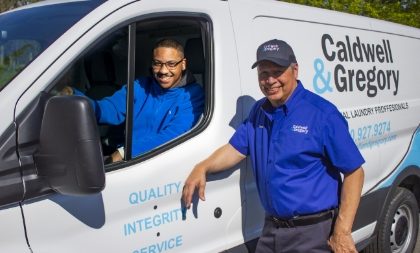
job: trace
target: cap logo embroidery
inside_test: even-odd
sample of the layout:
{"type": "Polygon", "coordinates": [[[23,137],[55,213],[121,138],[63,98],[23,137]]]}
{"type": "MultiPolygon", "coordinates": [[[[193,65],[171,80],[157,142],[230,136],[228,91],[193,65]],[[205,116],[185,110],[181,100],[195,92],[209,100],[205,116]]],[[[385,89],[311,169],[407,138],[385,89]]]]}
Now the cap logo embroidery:
{"type": "Polygon", "coordinates": [[[277,45],[265,45],[264,48],[265,53],[267,51],[279,51],[279,46],[277,45]]]}
{"type": "Polygon", "coordinates": [[[295,132],[306,134],[308,134],[309,131],[308,126],[294,125],[293,125],[291,130],[295,132]]]}

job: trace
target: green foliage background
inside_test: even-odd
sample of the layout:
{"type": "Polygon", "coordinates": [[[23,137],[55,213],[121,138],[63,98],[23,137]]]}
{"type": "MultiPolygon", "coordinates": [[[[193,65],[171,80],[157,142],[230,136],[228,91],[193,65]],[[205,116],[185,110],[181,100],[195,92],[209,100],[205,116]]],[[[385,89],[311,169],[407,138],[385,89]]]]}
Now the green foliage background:
{"type": "Polygon", "coordinates": [[[38,2],[41,0],[0,0],[0,12],[3,12],[12,9],[28,4],[36,2],[38,2]]]}
{"type": "MultiPolygon", "coordinates": [[[[288,2],[306,5],[344,12],[386,20],[398,23],[420,28],[420,0],[345,0],[284,0],[288,2]]],[[[40,0],[0,0],[0,12],[1,12],[33,2],[37,2],[40,0]]]]}
{"type": "Polygon", "coordinates": [[[372,0],[368,1],[362,0],[284,0],[287,2],[300,4],[317,7],[338,11],[375,18],[389,21],[415,27],[420,28],[420,0],[372,0]]]}

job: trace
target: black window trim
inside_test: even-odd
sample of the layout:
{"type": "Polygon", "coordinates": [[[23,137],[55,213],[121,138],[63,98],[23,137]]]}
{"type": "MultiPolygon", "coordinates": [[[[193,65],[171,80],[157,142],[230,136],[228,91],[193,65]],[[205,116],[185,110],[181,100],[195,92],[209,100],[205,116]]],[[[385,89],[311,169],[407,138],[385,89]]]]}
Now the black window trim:
{"type": "MultiPolygon", "coordinates": [[[[203,81],[205,97],[205,101],[203,117],[200,120],[191,130],[180,136],[179,136],[157,148],[139,156],[119,162],[111,163],[105,165],[105,173],[117,170],[137,164],[156,156],[180,144],[204,131],[210,123],[213,114],[214,102],[214,51],[213,24],[209,15],[205,13],[191,12],[169,11],[171,12],[163,12],[147,14],[128,19],[110,28],[96,39],[95,42],[89,45],[70,61],[63,72],[64,73],[70,69],[70,67],[84,56],[96,46],[113,33],[125,27],[129,30],[130,25],[136,27],[136,23],[154,20],[162,20],[174,18],[182,18],[185,20],[191,20],[200,22],[201,26],[201,37],[204,43],[203,47],[205,58],[205,78],[203,81]]],[[[46,87],[46,91],[50,91],[56,84],[56,82],[64,75],[59,75],[46,87]]],[[[41,75],[45,72],[63,55],[69,50],[67,48],[63,53],[59,55],[57,59],[51,63],[51,64],[41,75]]],[[[132,136],[132,131],[126,127],[126,136],[132,136]]],[[[71,44],[69,48],[73,46],[82,37],[79,37],[71,44]]],[[[84,35],[93,29],[100,21],[85,32],[84,35]]],[[[23,94],[40,78],[38,77],[25,91],[23,94]]],[[[118,9],[119,10],[130,5],[130,3],[118,9]]],[[[135,69],[135,65],[131,66],[127,67],[135,69]]],[[[105,19],[113,13],[111,13],[101,20],[105,19]]]]}
{"type": "MultiPolygon", "coordinates": [[[[206,129],[210,122],[213,115],[214,101],[214,54],[213,25],[209,16],[205,13],[183,12],[159,12],[131,19],[119,25],[111,30],[115,31],[125,26],[135,25],[138,23],[153,20],[162,20],[174,18],[182,18],[192,20],[199,21],[201,25],[201,37],[204,43],[203,47],[205,58],[205,78],[203,81],[205,97],[205,102],[203,116],[201,120],[189,131],[182,135],[177,137],[161,146],[146,153],[130,159],[125,159],[122,161],[105,165],[105,169],[106,173],[135,165],[147,160],[175,147],[180,144],[196,136],[206,129]]],[[[126,131],[126,136],[132,136],[132,128],[130,132],[126,131]]],[[[128,66],[129,69],[135,69],[135,66],[128,66]]],[[[125,124],[129,124],[127,120],[125,124]]],[[[125,158],[128,157],[124,153],[125,158]]],[[[111,33],[107,33],[108,36],[111,33]]],[[[133,103],[129,103],[130,106],[133,103]]]]}
{"type": "Polygon", "coordinates": [[[133,109],[134,99],[134,91],[135,59],[136,53],[135,55],[136,45],[136,23],[131,23],[128,27],[128,62],[127,87],[126,110],[125,137],[124,150],[125,148],[124,156],[124,160],[132,160],[132,140],[133,118],[133,109]]]}

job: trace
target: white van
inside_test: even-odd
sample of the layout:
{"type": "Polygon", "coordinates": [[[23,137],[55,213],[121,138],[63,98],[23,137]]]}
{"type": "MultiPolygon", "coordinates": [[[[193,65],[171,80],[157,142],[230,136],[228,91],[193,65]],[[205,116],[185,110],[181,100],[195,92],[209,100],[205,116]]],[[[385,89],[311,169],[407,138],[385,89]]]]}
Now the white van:
{"type": "Polygon", "coordinates": [[[258,86],[256,70],[251,69],[257,47],[263,42],[274,38],[286,40],[293,48],[300,66],[300,79],[305,87],[333,102],[348,120],[349,130],[365,159],[365,184],[352,235],[359,249],[365,248],[366,252],[412,252],[417,237],[420,188],[420,30],[387,22],[330,11],[267,0],[158,0],[120,0],[66,1],[50,0],[0,14],[0,252],[125,252],[129,253],[192,252],[252,252],[262,228],[264,213],[260,205],[249,161],[245,161],[226,173],[211,175],[206,190],[206,201],[196,201],[191,211],[183,209],[180,201],[183,182],[195,164],[228,141],[237,126],[245,119],[252,104],[262,96],[258,86]],[[128,145],[131,135],[130,118],[121,126],[97,126],[91,108],[86,99],[75,96],[55,96],[64,85],[71,85],[98,99],[111,94],[125,84],[132,85],[133,78],[149,74],[152,45],[161,38],[175,38],[184,45],[189,68],[205,89],[205,112],[197,125],[187,133],[138,157],[127,156],[126,161],[104,165],[102,158],[114,150],[117,143],[128,145]]]}

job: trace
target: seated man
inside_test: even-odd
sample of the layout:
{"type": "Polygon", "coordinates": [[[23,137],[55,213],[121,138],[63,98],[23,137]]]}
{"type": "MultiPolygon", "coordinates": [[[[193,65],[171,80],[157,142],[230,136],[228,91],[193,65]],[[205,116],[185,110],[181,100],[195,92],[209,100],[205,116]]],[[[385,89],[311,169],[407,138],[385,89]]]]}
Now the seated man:
{"type": "MultiPolygon", "coordinates": [[[[193,75],[186,70],[187,61],[184,56],[184,51],[182,45],[175,40],[165,39],[156,43],[153,52],[152,69],[153,77],[140,77],[134,81],[134,93],[132,151],[133,157],[144,153],[186,132],[194,126],[197,122],[204,109],[204,94],[200,85],[196,83],[193,75]]],[[[127,89],[125,85],[111,96],[98,100],[92,100],[91,99],[98,123],[116,125],[120,124],[125,120],[126,114],[126,95],[127,89]]],[[[124,152],[122,147],[112,154],[112,162],[123,160],[124,152]]],[[[73,88],[66,87],[63,93],[70,95],[84,95],[83,93],[73,88]]]]}

